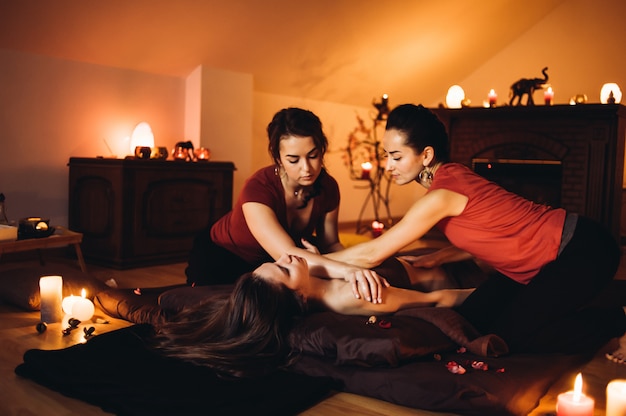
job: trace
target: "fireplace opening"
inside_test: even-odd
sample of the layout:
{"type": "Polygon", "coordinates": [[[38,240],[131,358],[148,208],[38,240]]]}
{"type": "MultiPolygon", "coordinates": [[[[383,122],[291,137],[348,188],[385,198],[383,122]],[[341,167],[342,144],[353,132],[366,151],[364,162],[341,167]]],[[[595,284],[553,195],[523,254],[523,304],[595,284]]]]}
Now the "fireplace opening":
{"type": "Polygon", "coordinates": [[[486,159],[474,158],[472,162],[472,167],[475,172],[489,180],[498,184],[509,191],[517,194],[538,203],[557,207],[561,207],[562,165],[560,161],[548,160],[486,159]]]}

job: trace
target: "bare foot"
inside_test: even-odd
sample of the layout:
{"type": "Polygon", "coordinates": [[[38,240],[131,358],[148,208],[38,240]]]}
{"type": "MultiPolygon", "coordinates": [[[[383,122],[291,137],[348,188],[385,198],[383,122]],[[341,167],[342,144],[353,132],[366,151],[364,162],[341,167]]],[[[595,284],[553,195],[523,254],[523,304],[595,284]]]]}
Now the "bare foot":
{"type": "MultiPolygon", "coordinates": [[[[606,358],[616,363],[626,365],[626,333],[619,339],[619,344],[618,348],[614,352],[605,354],[606,358]]],[[[624,307],[626,313],[626,306],[625,308],[624,307]]]]}

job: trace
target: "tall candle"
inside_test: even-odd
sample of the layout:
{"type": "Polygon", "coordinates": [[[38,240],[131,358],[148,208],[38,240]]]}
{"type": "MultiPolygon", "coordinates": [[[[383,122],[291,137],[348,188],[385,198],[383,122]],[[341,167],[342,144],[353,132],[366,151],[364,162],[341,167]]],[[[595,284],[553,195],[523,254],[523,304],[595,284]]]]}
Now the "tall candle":
{"type": "Polygon", "coordinates": [[[42,276],[39,281],[40,287],[40,303],[41,321],[47,323],[59,322],[62,318],[62,276],[42,276]]]}
{"type": "Polygon", "coordinates": [[[593,399],[582,393],[582,376],[579,372],[575,381],[574,390],[559,394],[557,398],[557,416],[593,416],[595,403],[593,399]]]}
{"type": "Polygon", "coordinates": [[[606,416],[626,416],[626,379],[616,379],[608,383],[606,391],[607,396],[606,409],[606,416]]]}

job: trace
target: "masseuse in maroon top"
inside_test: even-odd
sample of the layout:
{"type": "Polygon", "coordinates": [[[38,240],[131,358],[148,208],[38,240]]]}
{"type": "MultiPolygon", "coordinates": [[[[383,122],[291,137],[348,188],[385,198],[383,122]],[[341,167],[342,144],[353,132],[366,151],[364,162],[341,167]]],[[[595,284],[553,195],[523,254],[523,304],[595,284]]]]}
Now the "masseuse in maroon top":
{"type": "Polygon", "coordinates": [[[339,189],[336,181],[324,169],[323,160],[328,144],[321,122],[316,115],[309,111],[297,108],[287,108],[276,113],[267,128],[269,141],[268,150],[275,164],[259,170],[248,179],[232,210],[195,238],[186,273],[188,285],[201,285],[234,283],[242,274],[252,271],[265,262],[273,262],[285,254],[298,256],[306,259],[312,273],[319,277],[338,278],[351,282],[354,295],[378,303],[381,299],[381,290],[387,283],[374,271],[328,259],[320,254],[332,252],[343,248],[339,241],[338,230],[339,189]],[[314,250],[303,245],[303,239],[314,244],[314,250]]]}
{"type": "Polygon", "coordinates": [[[415,266],[430,267],[447,262],[473,257],[492,267],[495,271],[457,310],[481,332],[498,334],[506,341],[511,351],[542,352],[562,352],[589,351],[626,331],[626,319],[621,305],[604,305],[598,297],[615,275],[620,258],[619,247],[610,234],[599,224],[589,219],[564,210],[534,203],[508,191],[476,174],[464,165],[449,162],[448,140],[445,128],[436,115],[422,106],[407,104],[395,108],[389,115],[383,140],[383,147],[388,159],[386,169],[398,185],[417,182],[428,190],[411,207],[400,221],[379,238],[326,255],[333,259],[365,267],[373,267],[435,227],[444,233],[452,245],[430,255],[410,259],[415,266]]]}

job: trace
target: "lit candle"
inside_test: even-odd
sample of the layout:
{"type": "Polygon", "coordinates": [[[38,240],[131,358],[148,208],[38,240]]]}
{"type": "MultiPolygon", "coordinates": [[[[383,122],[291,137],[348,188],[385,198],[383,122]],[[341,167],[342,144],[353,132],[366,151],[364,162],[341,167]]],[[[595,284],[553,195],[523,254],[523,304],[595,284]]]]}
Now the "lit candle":
{"type": "Polygon", "coordinates": [[[47,323],[59,322],[62,318],[62,276],[42,276],[39,281],[40,289],[40,305],[41,321],[47,323]]]}
{"type": "Polygon", "coordinates": [[[490,108],[491,107],[495,107],[496,105],[497,99],[497,95],[494,89],[491,89],[488,94],[488,99],[490,108]]]}
{"type": "Polygon", "coordinates": [[[376,220],[374,221],[373,221],[371,225],[372,231],[372,235],[375,237],[377,237],[381,235],[384,228],[384,224],[383,223],[376,220]]]}
{"type": "Polygon", "coordinates": [[[594,400],[582,393],[582,376],[580,372],[576,377],[574,386],[574,390],[559,394],[557,398],[557,404],[556,408],[557,412],[557,416],[593,416],[594,412],[594,400]]]}
{"type": "Polygon", "coordinates": [[[76,298],[72,306],[71,315],[73,318],[77,319],[82,322],[86,321],[91,319],[94,313],[95,309],[94,304],[90,300],[86,298],[86,293],[85,289],[82,289],[81,296],[76,298]]]}
{"type": "Polygon", "coordinates": [[[607,396],[606,409],[606,416],[626,416],[626,379],[616,379],[608,383],[606,391],[607,396]]]}
{"type": "Polygon", "coordinates": [[[544,93],[545,106],[546,105],[552,105],[554,94],[552,87],[548,87],[548,88],[544,93]]]}
{"type": "Polygon", "coordinates": [[[80,298],[77,296],[71,295],[64,298],[63,297],[62,304],[62,309],[65,314],[71,314],[73,306],[75,302],[75,301],[80,298]]]}
{"type": "Polygon", "coordinates": [[[373,166],[371,162],[368,161],[361,164],[362,171],[361,175],[361,179],[370,179],[370,173],[372,169],[373,166]]]}

